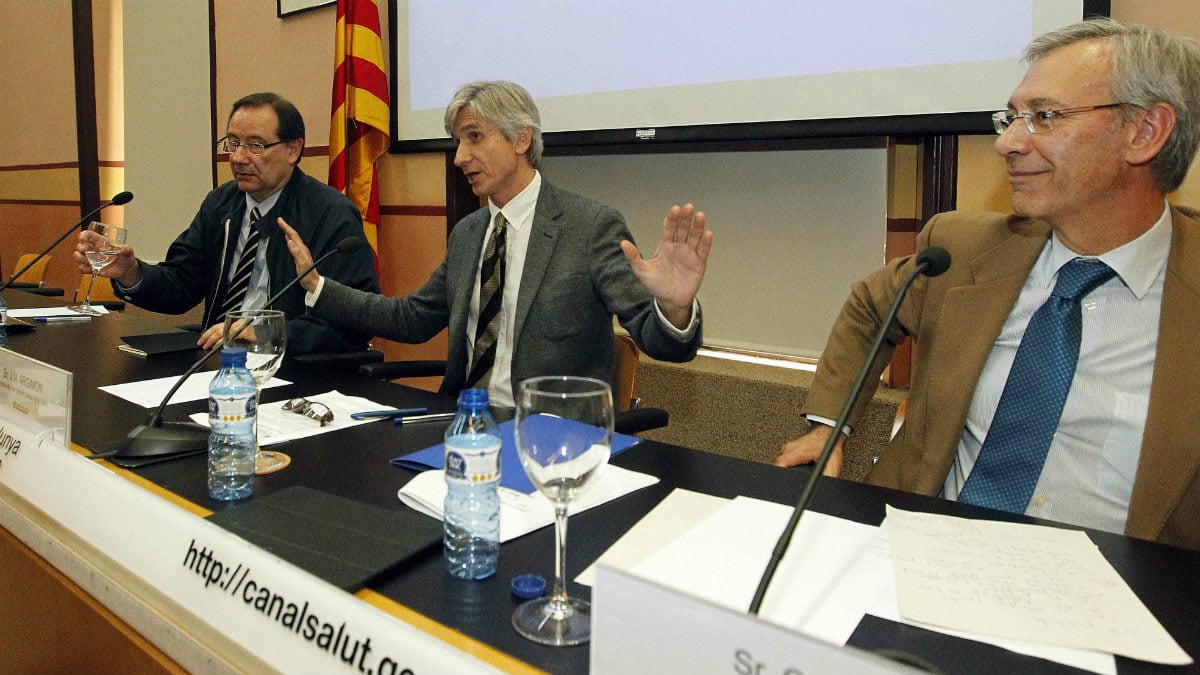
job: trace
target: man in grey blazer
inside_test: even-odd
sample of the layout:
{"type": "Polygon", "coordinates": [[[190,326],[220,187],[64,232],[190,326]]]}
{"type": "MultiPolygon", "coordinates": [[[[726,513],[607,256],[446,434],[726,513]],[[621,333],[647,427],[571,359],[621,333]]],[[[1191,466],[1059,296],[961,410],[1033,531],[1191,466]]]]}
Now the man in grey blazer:
{"type": "MultiPolygon", "coordinates": [[[[643,261],[618,210],[545,182],[537,168],[542,149],[539,113],[526,90],[509,82],[475,82],[460,88],[445,112],[445,128],[457,144],[455,164],[462,169],[476,195],[488,198],[488,204],[456,224],[448,240],[446,258],[423,287],[407,297],[388,297],[357,291],[312,272],[301,281],[315,315],[380,337],[408,343],[424,342],[448,327],[448,363],[441,391],[450,395],[466,387],[487,386],[493,405],[512,408],[517,383],[538,375],[583,375],[612,382],[616,373],[612,316],[629,332],[641,350],[657,360],[686,361],[693,357],[701,342],[700,309],[695,297],[702,281],[712,240],[703,215],[690,205],[669,210],[655,255],[643,261]],[[496,321],[488,322],[488,282],[498,269],[503,271],[494,302],[496,321]]],[[[311,255],[295,231],[282,224],[299,272],[310,263],[311,255]]]]}
{"type": "MultiPolygon", "coordinates": [[[[1117,273],[1083,297],[1078,361],[1048,446],[1044,445],[1024,514],[1200,549],[1200,436],[1197,432],[1200,355],[1196,348],[1196,317],[1200,315],[1200,221],[1164,201],[1186,176],[1200,137],[1200,43],[1164,31],[1100,19],[1070,26],[1036,39],[1026,52],[1031,67],[1011,97],[1008,110],[996,114],[996,150],[1007,161],[1015,215],[950,213],[932,218],[918,237],[918,248],[941,245],[954,259],[946,275],[918,280],[888,330],[888,346],[913,336],[916,357],[907,413],[902,428],[867,476],[871,483],[963,501],[974,469],[996,458],[985,443],[1008,393],[1006,385],[1027,327],[1071,259],[1099,260],[1117,273]]],[[[832,432],[824,422],[837,416],[883,314],[915,261],[900,258],[856,285],[832,332],[804,409],[814,427],[808,434],[785,445],[776,463],[784,467],[814,461],[832,432]]],[[[1017,472],[1018,462],[1010,457],[989,466],[1002,478],[1017,472]]],[[[890,358],[890,347],[871,366],[874,383],[890,358]]],[[[851,426],[859,418],[874,387],[868,387],[851,415],[851,426]]],[[[826,473],[839,473],[841,438],[826,473]]],[[[1027,436],[1039,421],[1025,416],[1017,427],[1027,436]]],[[[1015,398],[1033,399],[1044,395],[1036,388],[1015,398]]]]}

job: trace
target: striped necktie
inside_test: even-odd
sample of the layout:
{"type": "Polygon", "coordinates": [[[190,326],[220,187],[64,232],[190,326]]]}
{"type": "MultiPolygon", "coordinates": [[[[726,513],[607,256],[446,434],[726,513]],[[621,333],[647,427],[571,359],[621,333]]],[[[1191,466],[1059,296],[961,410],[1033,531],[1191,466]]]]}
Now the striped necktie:
{"type": "Polygon", "coordinates": [[[222,320],[227,313],[240,310],[249,289],[250,281],[257,255],[259,236],[256,224],[261,216],[258,207],[254,207],[251,212],[247,239],[242,253],[234,270],[218,320],[222,320]]]}
{"type": "Polygon", "coordinates": [[[1077,365],[1082,329],[1081,299],[1116,274],[1101,261],[1076,258],[1060,268],[1052,295],[1034,314],[1024,333],[994,416],[977,459],[959,496],[959,501],[1019,513],[1024,512],[1038,483],[1077,365]]]}
{"type": "Polygon", "coordinates": [[[466,381],[466,388],[480,387],[485,389],[488,384],[495,359],[499,332],[506,260],[506,221],[501,213],[497,213],[494,228],[484,249],[484,258],[480,271],[479,315],[477,322],[471,369],[466,381]]]}

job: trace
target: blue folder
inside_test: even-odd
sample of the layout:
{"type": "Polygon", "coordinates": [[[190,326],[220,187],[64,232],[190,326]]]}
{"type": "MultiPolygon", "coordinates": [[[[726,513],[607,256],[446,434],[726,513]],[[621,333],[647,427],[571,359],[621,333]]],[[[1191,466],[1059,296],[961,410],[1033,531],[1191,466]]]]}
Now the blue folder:
{"type": "MultiPolygon", "coordinates": [[[[528,478],[521,465],[515,443],[512,420],[499,424],[502,439],[501,452],[501,486],[528,494],[535,492],[536,488],[528,478]]],[[[444,444],[437,445],[391,460],[395,465],[420,471],[444,468],[445,454],[444,444]]],[[[641,441],[637,436],[613,433],[611,453],[614,456],[641,441]]]]}

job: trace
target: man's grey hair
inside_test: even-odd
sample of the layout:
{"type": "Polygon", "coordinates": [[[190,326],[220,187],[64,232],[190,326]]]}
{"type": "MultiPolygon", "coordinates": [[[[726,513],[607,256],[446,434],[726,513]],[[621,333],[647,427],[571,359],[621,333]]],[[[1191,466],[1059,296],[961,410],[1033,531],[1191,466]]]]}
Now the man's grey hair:
{"type": "Polygon", "coordinates": [[[543,145],[539,112],[529,92],[515,83],[503,81],[477,81],[465,85],[456,92],[445,111],[444,126],[447,133],[452,136],[455,123],[464,109],[469,109],[474,117],[495,125],[509,141],[516,141],[524,128],[530,128],[530,144],[526,156],[532,166],[537,169],[543,150],[543,145]]]}
{"type": "Polygon", "coordinates": [[[1176,190],[1185,178],[1200,141],[1200,42],[1166,30],[1104,18],[1083,21],[1039,36],[1026,48],[1025,61],[1031,64],[1048,53],[1063,47],[1088,40],[1106,40],[1109,44],[1112,62],[1110,89],[1114,102],[1127,103],[1140,108],[1148,108],[1159,103],[1169,104],[1176,112],[1176,123],[1162,150],[1150,163],[1151,172],[1157,186],[1165,193],[1176,190]]]}

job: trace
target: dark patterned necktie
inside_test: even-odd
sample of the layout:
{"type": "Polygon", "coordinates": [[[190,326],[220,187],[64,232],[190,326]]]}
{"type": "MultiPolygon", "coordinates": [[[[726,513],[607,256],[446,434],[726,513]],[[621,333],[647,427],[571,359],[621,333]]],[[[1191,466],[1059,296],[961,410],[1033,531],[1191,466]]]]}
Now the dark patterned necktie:
{"type": "Polygon", "coordinates": [[[256,224],[261,216],[259,209],[255,206],[251,211],[248,236],[242,253],[234,270],[218,320],[222,320],[227,313],[240,310],[249,288],[251,274],[256,260],[259,236],[256,224]]]}
{"type": "Polygon", "coordinates": [[[466,381],[466,388],[487,388],[496,356],[502,302],[506,259],[506,221],[501,213],[497,213],[494,228],[484,249],[484,258],[480,271],[479,316],[477,321],[471,369],[466,381]]]}
{"type": "Polygon", "coordinates": [[[960,501],[1018,513],[1024,512],[1037,484],[1074,375],[1078,359],[1082,324],[1080,300],[1116,274],[1101,261],[1076,258],[1059,269],[1056,285],[1050,297],[1032,317],[1019,346],[995,414],[978,457],[959,496],[960,501]]]}

